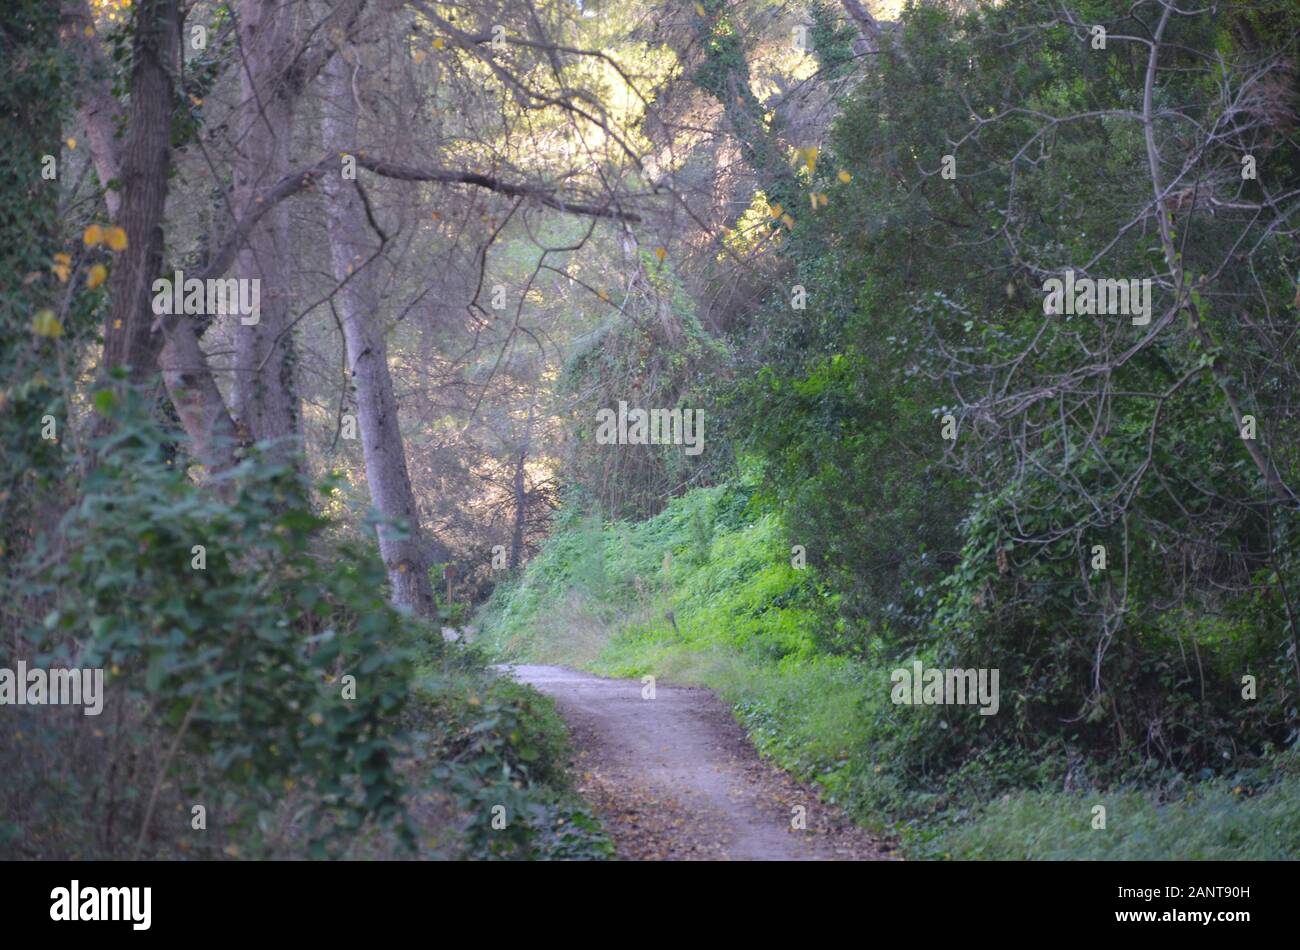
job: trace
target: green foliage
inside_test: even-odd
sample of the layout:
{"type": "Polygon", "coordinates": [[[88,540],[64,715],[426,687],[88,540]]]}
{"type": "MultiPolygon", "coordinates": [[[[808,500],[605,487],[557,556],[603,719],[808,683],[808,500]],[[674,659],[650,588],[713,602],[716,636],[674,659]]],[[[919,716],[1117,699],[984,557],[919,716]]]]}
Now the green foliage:
{"type": "MultiPolygon", "coordinates": [[[[701,410],[702,396],[695,381],[723,363],[726,351],[704,331],[676,275],[647,262],[643,262],[648,281],[656,286],[654,299],[633,306],[633,320],[621,314],[581,340],[565,366],[558,388],[562,395],[580,398],[570,420],[574,437],[560,466],[568,491],[590,500],[615,517],[643,517],[655,513],[682,487],[720,472],[729,461],[721,450],[690,457],[680,445],[607,446],[596,443],[596,411],[602,408],[616,410],[621,400],[631,408],[701,410]]],[[[705,412],[703,435],[707,446],[714,437],[711,420],[705,412]]]]}
{"type": "Polygon", "coordinates": [[[30,713],[0,741],[0,766],[18,777],[0,794],[0,853],[28,856],[376,856],[604,858],[612,846],[568,784],[562,726],[548,700],[484,670],[481,654],[460,648],[444,652],[439,636],[387,604],[383,567],[372,548],[339,539],[330,520],[316,513],[292,468],[254,452],[236,468],[198,483],[173,454],[176,435],[147,416],[132,391],[112,387],[94,402],[114,423],[112,434],[94,443],[95,459],[65,517],[38,534],[26,564],[5,579],[8,598],[43,608],[0,646],[0,663],[106,669],[106,698],[103,718],[30,713]],[[191,833],[189,807],[197,801],[208,809],[209,833],[191,833]],[[492,827],[490,805],[506,807],[506,829],[492,827]],[[424,801],[451,803],[430,816],[424,801]]]}
{"type": "Polygon", "coordinates": [[[244,790],[243,820],[253,825],[257,812],[269,808],[284,784],[308,783],[328,808],[308,816],[321,852],[372,818],[384,823],[402,819],[402,786],[393,768],[396,737],[389,725],[405,701],[411,629],[384,601],[382,567],[365,552],[343,545],[321,559],[316,544],[327,522],[303,506],[296,476],[289,468],[252,458],[201,488],[167,458],[169,435],[131,409],[130,401],[114,415],[115,431],[98,445],[98,463],[87,476],[79,503],[67,514],[59,532],[62,556],[38,578],[54,601],[40,631],[29,631],[40,662],[53,662],[75,632],[82,645],[75,665],[108,668],[113,689],[150,707],[150,718],[207,761],[211,776],[244,790]],[[344,676],[355,678],[355,698],[344,698],[344,676]]]}
{"type": "Polygon", "coordinates": [[[568,755],[566,733],[550,699],[505,678],[491,676],[468,681],[435,679],[424,683],[418,695],[428,702],[439,725],[425,749],[436,763],[430,777],[451,791],[468,820],[463,830],[463,853],[468,857],[502,859],[601,859],[613,856],[612,843],[572,789],[563,765],[568,755]]]}
{"type": "Polygon", "coordinates": [[[1159,796],[1133,789],[1091,795],[1021,792],[1008,794],[916,841],[917,855],[963,860],[1291,860],[1300,836],[1300,784],[1292,753],[1273,764],[1283,777],[1246,776],[1184,786],[1159,796]],[[1094,828],[1094,807],[1105,807],[1106,828],[1094,828]]]}
{"type": "MultiPolygon", "coordinates": [[[[1247,828],[1269,832],[1257,855],[1280,855],[1299,846],[1294,785],[1265,743],[1262,755],[1231,755],[1223,781],[1189,761],[1153,756],[1150,742],[1112,760],[1084,758],[1091,732],[1115,727],[1084,722],[1062,731],[1053,702],[1072,694],[1070,657],[1047,655],[1028,661],[1007,642],[999,716],[981,717],[972,707],[895,705],[891,699],[891,671],[919,660],[928,667],[949,663],[970,645],[962,639],[899,655],[876,637],[855,657],[827,655],[835,611],[814,609],[834,597],[814,569],[794,571],[778,520],[763,509],[752,487],[732,486],[690,491],[649,521],[598,526],[574,512],[561,515],[558,530],[516,583],[500,587],[479,616],[488,648],[513,659],[577,664],[607,675],[635,677],[650,673],[663,680],[714,687],[729,702],[760,752],[820,788],[825,798],[844,807],[862,823],[898,834],[913,857],[1000,857],[1244,855],[1231,849],[1247,828]],[[1114,803],[1128,829],[1108,839],[1083,837],[1093,799],[1114,803]],[[701,555],[701,525],[711,523],[707,555],[701,555]],[[1195,807],[1153,804],[1189,796],[1195,807]],[[1185,832],[1195,822],[1205,822],[1193,837],[1185,832]],[[981,851],[980,828],[990,837],[981,851]]],[[[1179,728],[1205,725],[1231,707],[1226,673],[1255,651],[1248,625],[1187,628],[1182,618],[1171,618],[1167,631],[1153,631],[1147,672],[1132,673],[1132,694],[1171,696],[1166,712],[1171,750],[1179,740],[1179,728]],[[1168,659],[1179,637],[1196,639],[1209,690],[1205,700],[1187,686],[1187,668],[1168,659]]],[[[1271,698],[1195,738],[1220,759],[1230,729],[1247,732],[1276,713],[1271,698]]],[[[1045,648],[1058,641],[1038,636],[1045,648]]]]}
{"type": "Polygon", "coordinates": [[[818,0],[809,5],[809,11],[814,23],[809,35],[813,52],[817,57],[826,79],[831,80],[849,75],[854,58],[853,41],[859,36],[855,27],[844,15],[844,11],[838,4],[818,0]]]}
{"type": "MultiPolygon", "coordinates": [[[[981,760],[1006,762],[991,788],[1018,780],[1025,754],[1083,755],[1096,781],[1235,768],[1296,739],[1300,668],[1294,622],[1296,511],[1271,499],[1224,402],[1225,375],[1272,424],[1267,448],[1293,481],[1296,410],[1283,380],[1300,378],[1287,320],[1259,330],[1237,311],[1247,296],[1264,311],[1294,313],[1293,248],[1257,231],[1263,249],[1248,268],[1218,266],[1242,224],[1200,214],[1178,236],[1180,259],[1194,274],[1217,273],[1193,298],[1213,349],[1176,324],[1096,383],[1088,368],[1119,346],[1108,319],[1044,319],[1042,276],[1090,260],[1096,274],[1159,274],[1166,265],[1149,230],[1122,227],[1151,202],[1143,130],[1131,117],[1141,103],[1146,63],[1123,41],[1098,51],[1066,26],[1043,28],[1045,4],[1019,0],[964,12],[925,2],[908,7],[894,36],[902,54],[884,53],[842,109],[811,185],[830,196],[825,210],[800,217],[786,248],[793,271],[785,283],[807,287],[808,309],[793,312],[784,286],[731,344],[742,357],[739,392],[718,394],[730,428],[763,472],[762,497],[778,512],[791,542],[803,544],[829,596],[820,599],[818,643],[834,653],[863,658],[923,655],[944,666],[1002,669],[1003,688],[1015,695],[992,724],[958,714],[967,731],[922,737],[899,753],[912,764],[911,782],[938,795],[981,760]],[[957,443],[940,440],[939,418],[950,411],[959,419],[957,443]],[[1242,701],[1241,676],[1259,676],[1259,699],[1242,701]],[[942,155],[956,153],[956,179],[937,174],[942,155]],[[1090,566],[1096,544],[1110,553],[1106,570],[1090,566]],[[1244,273],[1257,266],[1264,277],[1249,287],[1244,273]]],[[[1230,15],[1173,18],[1168,39],[1183,51],[1221,49],[1229,59],[1249,58],[1261,47],[1295,48],[1296,38],[1265,3],[1239,12],[1277,29],[1268,39],[1230,15]]],[[[1159,107],[1197,115],[1212,110],[1220,78],[1188,61],[1160,70],[1159,107]]],[[[1081,14],[1118,32],[1140,10],[1100,1],[1081,14]]],[[[1238,155],[1203,154],[1205,179],[1232,180],[1238,155]]],[[[1294,150],[1266,141],[1281,181],[1294,182],[1294,150]]],[[[1192,146],[1163,121],[1155,134],[1166,156],[1192,146]]]]}

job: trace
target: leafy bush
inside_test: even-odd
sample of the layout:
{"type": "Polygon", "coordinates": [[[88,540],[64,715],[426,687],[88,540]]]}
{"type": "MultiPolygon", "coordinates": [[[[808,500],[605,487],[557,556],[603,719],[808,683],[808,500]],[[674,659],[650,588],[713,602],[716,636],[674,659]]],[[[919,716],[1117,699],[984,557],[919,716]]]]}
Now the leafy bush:
{"type": "Polygon", "coordinates": [[[102,717],[82,717],[80,709],[27,707],[15,730],[0,736],[0,768],[13,777],[0,794],[0,853],[24,857],[461,856],[601,858],[611,853],[608,840],[567,784],[562,727],[553,709],[534,692],[485,671],[481,655],[469,648],[444,651],[441,637],[388,605],[383,567],[372,547],[343,540],[328,519],[314,512],[298,475],[255,450],[238,467],[199,482],[174,454],[172,434],[148,416],[131,390],[105,389],[94,404],[113,418],[112,434],[93,443],[94,463],[82,481],[69,483],[77,502],[58,523],[36,533],[26,568],[7,579],[10,596],[44,611],[0,645],[0,663],[105,668],[107,697],[102,717]],[[207,826],[200,835],[190,826],[193,804],[205,806],[207,826]],[[506,828],[493,827],[490,804],[507,809],[506,828]]]}
{"type": "Polygon", "coordinates": [[[402,786],[392,767],[397,737],[390,725],[405,701],[412,629],[384,600],[382,567],[367,552],[343,544],[325,551],[319,542],[328,522],[310,511],[294,472],[255,456],[201,487],[172,459],[169,435],[135,408],[131,399],[114,411],[115,395],[107,389],[95,403],[115,416],[113,433],[94,446],[99,454],[77,501],[49,541],[58,552],[33,579],[34,593],[47,596],[51,607],[42,624],[23,631],[37,663],[105,668],[116,702],[146,710],[144,720],[167,736],[168,748],[137,826],[142,845],[148,840],[160,787],[179,748],[205,763],[186,788],[192,801],[205,801],[204,782],[239,790],[238,807],[222,819],[256,837],[258,821],[295,783],[307,786],[326,808],[307,812],[307,828],[320,854],[370,819],[400,823],[402,786]]]}

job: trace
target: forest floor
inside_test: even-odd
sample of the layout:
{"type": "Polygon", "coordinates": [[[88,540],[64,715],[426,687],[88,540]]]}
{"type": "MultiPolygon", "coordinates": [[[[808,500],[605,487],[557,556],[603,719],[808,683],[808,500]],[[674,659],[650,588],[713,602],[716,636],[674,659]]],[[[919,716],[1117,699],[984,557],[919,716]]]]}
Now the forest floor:
{"type": "Polygon", "coordinates": [[[854,823],[836,807],[820,802],[815,791],[758,756],[728,709],[709,689],[656,685],[653,699],[643,698],[643,683],[633,679],[609,679],[557,666],[511,665],[499,668],[554,699],[570,730],[578,790],[594,807],[616,845],[618,858],[628,860],[882,860],[896,857],[890,846],[854,823]]]}

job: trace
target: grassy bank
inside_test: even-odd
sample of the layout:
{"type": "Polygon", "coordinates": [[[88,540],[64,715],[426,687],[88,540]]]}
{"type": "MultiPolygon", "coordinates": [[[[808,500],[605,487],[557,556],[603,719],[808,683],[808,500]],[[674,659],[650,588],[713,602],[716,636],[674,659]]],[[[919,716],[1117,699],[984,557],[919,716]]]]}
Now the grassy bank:
{"type": "Polygon", "coordinates": [[[916,769],[917,750],[947,731],[963,727],[944,718],[943,707],[895,706],[890,699],[890,672],[913,658],[884,656],[875,648],[857,658],[831,655],[817,598],[826,596],[809,571],[795,568],[776,517],[754,511],[744,490],[711,487],[674,500],[658,517],[638,524],[605,524],[570,513],[522,577],[499,588],[480,616],[486,649],[505,659],[573,665],[611,676],[654,675],[668,681],[714,687],[732,707],[761,753],[822,789],[825,797],[849,810],[864,825],[898,834],[909,857],[996,858],[1278,858],[1300,853],[1300,770],[1294,753],[1275,754],[1264,767],[1230,776],[1190,777],[1162,773],[1149,782],[1109,783],[1089,778],[1064,745],[1046,743],[1039,749],[984,748],[949,764],[940,779],[916,769]]]}

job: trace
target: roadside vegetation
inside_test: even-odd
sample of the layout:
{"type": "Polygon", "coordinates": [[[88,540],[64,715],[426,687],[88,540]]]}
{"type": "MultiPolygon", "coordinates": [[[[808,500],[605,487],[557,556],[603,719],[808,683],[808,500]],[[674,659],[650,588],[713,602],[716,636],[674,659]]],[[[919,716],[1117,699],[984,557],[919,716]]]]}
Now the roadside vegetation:
{"type": "MultiPolygon", "coordinates": [[[[780,520],[741,484],[691,491],[647,521],[601,523],[582,513],[569,513],[520,580],[500,587],[480,614],[484,648],[507,660],[577,666],[609,677],[659,677],[662,681],[713,687],[732,708],[760,752],[819,790],[869,828],[900,836],[906,857],[970,859],[1283,859],[1300,851],[1300,765],[1294,751],[1271,750],[1189,773],[1162,766],[1133,750],[1108,762],[1085,759],[1084,730],[1056,724],[980,743],[973,735],[982,717],[956,708],[894,705],[889,674],[919,659],[934,663],[934,653],[890,654],[879,645],[860,656],[834,655],[826,643],[843,634],[824,623],[827,592],[813,571],[795,569],[780,520]],[[1093,828],[1098,804],[1106,808],[1106,828],[1093,828]]],[[[1004,679],[1001,715],[1023,725],[1038,699],[1004,679]]]]}

